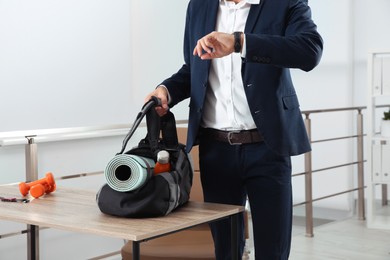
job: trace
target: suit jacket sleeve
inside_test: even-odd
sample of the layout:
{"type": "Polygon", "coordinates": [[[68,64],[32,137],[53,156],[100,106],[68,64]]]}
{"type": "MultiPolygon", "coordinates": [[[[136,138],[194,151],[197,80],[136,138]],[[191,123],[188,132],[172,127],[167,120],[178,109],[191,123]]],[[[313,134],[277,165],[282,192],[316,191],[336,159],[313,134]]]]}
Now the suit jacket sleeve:
{"type": "MultiPolygon", "coordinates": [[[[323,41],[317,30],[316,26],[311,19],[311,10],[306,4],[299,0],[291,0],[286,13],[288,19],[284,20],[272,19],[275,14],[265,12],[261,14],[262,21],[254,28],[252,32],[246,32],[246,62],[250,62],[270,64],[280,67],[287,68],[298,68],[307,71],[312,70],[319,62],[322,55],[323,45],[323,41]]],[[[279,1],[275,1],[271,4],[268,0],[264,5],[270,5],[271,9],[276,10],[279,1]]]]}

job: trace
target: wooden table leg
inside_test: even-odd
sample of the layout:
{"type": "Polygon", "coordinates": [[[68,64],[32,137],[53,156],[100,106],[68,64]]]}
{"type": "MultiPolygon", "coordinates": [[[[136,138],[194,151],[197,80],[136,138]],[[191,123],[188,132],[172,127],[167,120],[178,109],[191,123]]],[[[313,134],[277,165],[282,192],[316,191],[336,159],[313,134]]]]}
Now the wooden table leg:
{"type": "Polygon", "coordinates": [[[132,243],[133,251],[132,249],[133,257],[132,259],[135,260],[140,260],[140,243],[137,241],[133,241],[132,243]]]}
{"type": "Polygon", "coordinates": [[[33,225],[27,225],[27,243],[28,241],[27,248],[27,256],[28,260],[39,260],[39,226],[33,225]]]}

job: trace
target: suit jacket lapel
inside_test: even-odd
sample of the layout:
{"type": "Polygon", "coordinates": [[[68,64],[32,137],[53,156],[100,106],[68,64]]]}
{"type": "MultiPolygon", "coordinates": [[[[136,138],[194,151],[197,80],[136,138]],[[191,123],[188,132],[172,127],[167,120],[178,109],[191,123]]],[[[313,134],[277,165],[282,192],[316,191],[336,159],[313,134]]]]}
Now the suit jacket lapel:
{"type": "Polygon", "coordinates": [[[245,33],[249,33],[253,31],[254,26],[259,18],[260,12],[262,8],[263,4],[263,2],[267,0],[262,0],[261,0],[259,4],[255,4],[251,5],[245,28],[245,33]]]}
{"type": "Polygon", "coordinates": [[[217,13],[219,5],[219,1],[221,0],[209,0],[208,3],[208,7],[206,13],[206,30],[205,35],[215,30],[216,24],[217,13]]]}
{"type": "MultiPolygon", "coordinates": [[[[215,31],[216,25],[217,14],[220,0],[208,0],[207,3],[207,9],[205,13],[206,15],[205,19],[206,19],[205,27],[205,31],[203,35],[203,36],[215,31]]],[[[211,60],[206,60],[206,61],[202,63],[205,65],[204,70],[205,68],[206,76],[206,81],[207,83],[208,74],[211,63],[211,60]]],[[[205,1],[207,0],[202,0],[205,1]]]]}

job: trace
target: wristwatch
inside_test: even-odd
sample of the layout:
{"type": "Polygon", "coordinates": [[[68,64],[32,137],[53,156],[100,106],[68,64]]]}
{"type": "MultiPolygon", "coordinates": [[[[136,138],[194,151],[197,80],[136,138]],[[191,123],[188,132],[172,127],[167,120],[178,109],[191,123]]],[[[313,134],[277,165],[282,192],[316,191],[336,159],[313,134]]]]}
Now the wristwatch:
{"type": "Polygon", "coordinates": [[[242,32],[235,32],[233,33],[234,37],[234,52],[236,53],[240,53],[242,48],[241,41],[241,36],[242,32]]]}

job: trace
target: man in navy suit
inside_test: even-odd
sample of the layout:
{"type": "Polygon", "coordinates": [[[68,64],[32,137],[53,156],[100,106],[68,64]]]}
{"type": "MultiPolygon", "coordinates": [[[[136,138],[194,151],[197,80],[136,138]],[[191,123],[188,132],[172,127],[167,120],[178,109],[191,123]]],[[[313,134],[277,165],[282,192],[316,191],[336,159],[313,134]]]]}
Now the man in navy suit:
{"type": "MultiPolygon", "coordinates": [[[[168,109],[186,98],[190,98],[187,151],[199,143],[200,169],[205,201],[230,204],[244,205],[248,197],[252,218],[256,259],[271,260],[288,259],[291,241],[292,215],[291,163],[290,156],[305,153],[311,149],[303,122],[298,100],[290,75],[289,68],[295,68],[310,72],[319,62],[322,54],[323,42],[311,17],[311,11],[305,0],[190,0],[187,11],[184,41],[184,65],[173,75],[164,81],[146,97],[157,96],[162,100],[162,106],[155,109],[162,117],[168,109]]],[[[219,221],[211,225],[215,246],[216,259],[230,259],[230,227],[227,221],[219,221]]],[[[241,217],[240,248],[240,258],[244,249],[243,221],[241,217]]]]}

